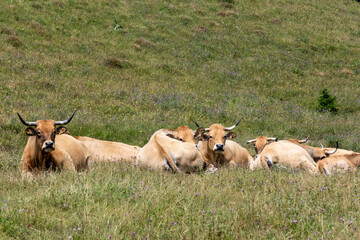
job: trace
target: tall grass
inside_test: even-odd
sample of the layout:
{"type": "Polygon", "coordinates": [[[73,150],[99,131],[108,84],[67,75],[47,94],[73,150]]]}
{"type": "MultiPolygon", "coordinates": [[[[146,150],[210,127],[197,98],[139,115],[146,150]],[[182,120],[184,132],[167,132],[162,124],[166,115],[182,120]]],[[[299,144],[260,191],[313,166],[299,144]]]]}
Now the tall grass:
{"type": "Polygon", "coordinates": [[[32,182],[21,182],[19,167],[21,155],[27,139],[23,127],[15,115],[18,111],[28,121],[47,118],[59,120],[67,118],[76,107],[78,111],[67,129],[73,134],[143,146],[157,129],[191,125],[193,119],[205,127],[217,122],[229,126],[242,119],[235,131],[238,136],[235,140],[246,147],[245,141],[263,134],[281,139],[310,137],[312,145],[333,145],[337,140],[342,148],[360,151],[358,123],[360,106],[359,93],[360,53],[359,4],[353,0],[331,1],[239,1],[103,1],[66,0],[50,1],[16,1],[6,0],[0,2],[0,198],[0,238],[33,239],[62,239],[70,237],[77,239],[139,238],[156,239],[180,238],[195,239],[222,238],[228,239],[255,238],[335,238],[358,239],[358,174],[332,177],[310,177],[306,174],[286,171],[272,172],[223,169],[214,175],[194,175],[184,176],[147,171],[123,164],[94,165],[89,173],[57,173],[45,174],[32,182]],[[316,112],[316,106],[320,90],[326,88],[337,98],[339,113],[335,115],[316,112]]]}

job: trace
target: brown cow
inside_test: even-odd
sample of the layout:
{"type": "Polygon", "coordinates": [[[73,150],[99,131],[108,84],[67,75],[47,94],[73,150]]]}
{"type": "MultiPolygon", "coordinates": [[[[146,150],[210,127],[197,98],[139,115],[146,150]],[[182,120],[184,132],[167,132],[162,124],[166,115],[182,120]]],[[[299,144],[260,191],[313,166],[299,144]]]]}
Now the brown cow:
{"type": "Polygon", "coordinates": [[[17,113],[20,120],[24,125],[29,126],[25,131],[29,138],[23,153],[21,163],[21,172],[23,176],[32,177],[32,173],[45,170],[51,168],[60,170],[64,169],[69,170],[73,170],[88,169],[88,164],[85,146],[80,142],[68,134],[64,134],[67,130],[65,126],[56,127],[56,125],[66,125],[71,121],[75,113],[76,108],[71,116],[71,117],[64,121],[44,120],[38,120],[35,122],[27,122],[17,113]]]}
{"type": "Polygon", "coordinates": [[[78,136],[73,137],[83,143],[86,147],[89,158],[89,163],[103,162],[114,161],[125,161],[131,163],[135,163],[137,154],[138,154],[141,148],[137,146],[133,146],[119,142],[106,141],[88,137],[78,136]]]}
{"type": "MultiPolygon", "coordinates": [[[[337,147],[334,149],[327,148],[321,147],[323,148],[308,146],[309,145],[304,145],[305,142],[307,142],[308,138],[302,140],[292,139],[285,140],[296,144],[301,147],[308,152],[308,153],[313,159],[316,162],[326,157],[328,157],[332,154],[333,154],[338,150],[337,147]]],[[[277,138],[269,138],[265,136],[260,136],[255,139],[250,140],[246,143],[253,143],[255,150],[257,154],[260,154],[264,147],[272,141],[277,141],[277,138]]]]}
{"type": "Polygon", "coordinates": [[[137,160],[136,162],[138,166],[153,169],[171,170],[175,172],[196,172],[202,170],[205,166],[204,162],[199,151],[194,143],[186,142],[182,142],[186,139],[184,137],[182,141],[173,138],[178,134],[173,132],[173,130],[164,129],[160,129],[153,134],[150,139],[148,143],[142,148],[137,156],[137,160]]]}
{"type": "Polygon", "coordinates": [[[216,167],[229,166],[244,166],[249,167],[253,163],[253,159],[249,152],[244,148],[237,143],[230,140],[236,136],[234,132],[226,132],[232,130],[238,125],[240,121],[238,121],[234,126],[230,127],[225,127],[220,124],[213,124],[208,128],[200,128],[196,121],[195,123],[198,127],[195,136],[200,140],[198,144],[199,149],[205,162],[212,165],[216,167]]]}
{"type": "Polygon", "coordinates": [[[349,172],[355,172],[357,167],[360,166],[360,154],[358,153],[353,153],[351,154],[341,155],[337,155],[333,156],[323,159],[317,163],[319,171],[328,175],[330,175],[334,172],[340,173],[349,172]]]}
{"type": "Polygon", "coordinates": [[[261,167],[268,169],[274,166],[287,166],[293,168],[302,168],[308,171],[312,174],[319,174],[318,170],[314,161],[310,156],[303,148],[298,145],[286,140],[281,140],[283,141],[273,142],[264,147],[264,149],[256,156],[255,162],[252,166],[251,170],[261,167]]]}

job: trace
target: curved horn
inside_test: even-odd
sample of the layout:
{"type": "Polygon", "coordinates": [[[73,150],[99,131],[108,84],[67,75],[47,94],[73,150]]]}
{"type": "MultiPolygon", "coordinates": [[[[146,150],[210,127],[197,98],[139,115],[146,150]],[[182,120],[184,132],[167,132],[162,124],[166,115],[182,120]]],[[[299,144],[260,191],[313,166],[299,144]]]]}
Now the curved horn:
{"type": "Polygon", "coordinates": [[[55,125],[65,125],[69,123],[72,119],[74,115],[77,110],[78,109],[75,109],[72,114],[67,120],[61,121],[55,121],[55,125]]]}
{"type": "Polygon", "coordinates": [[[24,125],[29,126],[36,126],[36,122],[28,122],[23,119],[18,112],[17,114],[20,120],[24,125]]]}
{"type": "Polygon", "coordinates": [[[268,141],[277,141],[279,139],[277,138],[271,137],[273,138],[267,138],[268,141]]]}
{"type": "Polygon", "coordinates": [[[324,150],[324,146],[320,143],[320,144],[322,148],[322,150],[324,150]]]}
{"type": "Polygon", "coordinates": [[[334,150],[330,151],[325,151],[325,153],[331,155],[329,154],[333,154],[337,151],[338,147],[338,142],[336,142],[336,148],[334,150]]]}
{"type": "Polygon", "coordinates": [[[231,127],[225,128],[225,131],[231,131],[232,130],[240,123],[241,119],[236,123],[236,124],[231,127]]]}
{"type": "Polygon", "coordinates": [[[247,142],[248,144],[251,143],[255,142],[257,140],[255,139],[251,139],[253,140],[248,140],[247,142]]]}
{"type": "Polygon", "coordinates": [[[308,135],[308,137],[302,140],[298,140],[299,143],[306,143],[308,141],[309,137],[308,135]]]}
{"type": "Polygon", "coordinates": [[[194,120],[193,121],[197,128],[200,128],[199,124],[194,120]]]}

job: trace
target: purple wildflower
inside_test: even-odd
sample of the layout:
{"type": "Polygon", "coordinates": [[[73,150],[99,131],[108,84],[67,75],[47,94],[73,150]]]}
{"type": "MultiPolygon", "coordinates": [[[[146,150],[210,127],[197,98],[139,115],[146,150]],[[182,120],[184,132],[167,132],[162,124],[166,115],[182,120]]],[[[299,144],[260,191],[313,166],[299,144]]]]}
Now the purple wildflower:
{"type": "Polygon", "coordinates": [[[176,226],[178,224],[175,222],[172,224],[176,226]]]}
{"type": "Polygon", "coordinates": [[[202,214],[205,214],[205,211],[203,209],[202,214]]]}
{"type": "Polygon", "coordinates": [[[293,220],[293,223],[297,223],[298,221],[297,220],[293,220]]]}
{"type": "Polygon", "coordinates": [[[326,212],[326,209],[322,209],[323,212],[326,212]]]}
{"type": "Polygon", "coordinates": [[[198,193],[194,194],[197,196],[198,196],[198,193]]]}
{"type": "Polygon", "coordinates": [[[132,232],[132,236],[135,236],[135,232],[132,232]]]}

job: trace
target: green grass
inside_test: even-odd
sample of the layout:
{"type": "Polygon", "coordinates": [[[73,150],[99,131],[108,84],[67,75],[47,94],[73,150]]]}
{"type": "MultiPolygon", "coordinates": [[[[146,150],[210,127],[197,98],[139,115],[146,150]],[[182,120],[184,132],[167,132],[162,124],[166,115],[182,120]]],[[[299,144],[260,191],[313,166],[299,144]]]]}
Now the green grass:
{"type": "Polygon", "coordinates": [[[0,2],[0,201],[5,210],[0,211],[0,239],[65,239],[71,236],[75,239],[87,239],[130,238],[133,231],[136,238],[160,239],[179,238],[195,239],[222,238],[228,239],[265,238],[358,239],[359,209],[358,176],[310,177],[304,173],[275,172],[271,174],[262,171],[222,170],[216,175],[197,175],[183,176],[141,170],[124,164],[94,165],[90,173],[77,174],[61,173],[46,174],[33,182],[22,182],[19,171],[21,155],[27,139],[25,129],[16,116],[17,111],[28,121],[47,118],[59,120],[67,118],[75,107],[79,110],[67,128],[73,134],[143,146],[157,129],[189,125],[194,128],[193,119],[205,127],[217,122],[229,126],[242,119],[236,130],[236,141],[246,147],[245,141],[263,135],[281,139],[310,137],[312,145],[332,145],[338,140],[341,148],[360,151],[358,120],[360,116],[360,13],[359,4],[353,0],[330,1],[299,1],[295,0],[253,1],[104,1],[67,0],[51,1],[7,1],[0,2]],[[338,115],[318,113],[316,109],[317,100],[324,87],[337,98],[338,115]]]}

